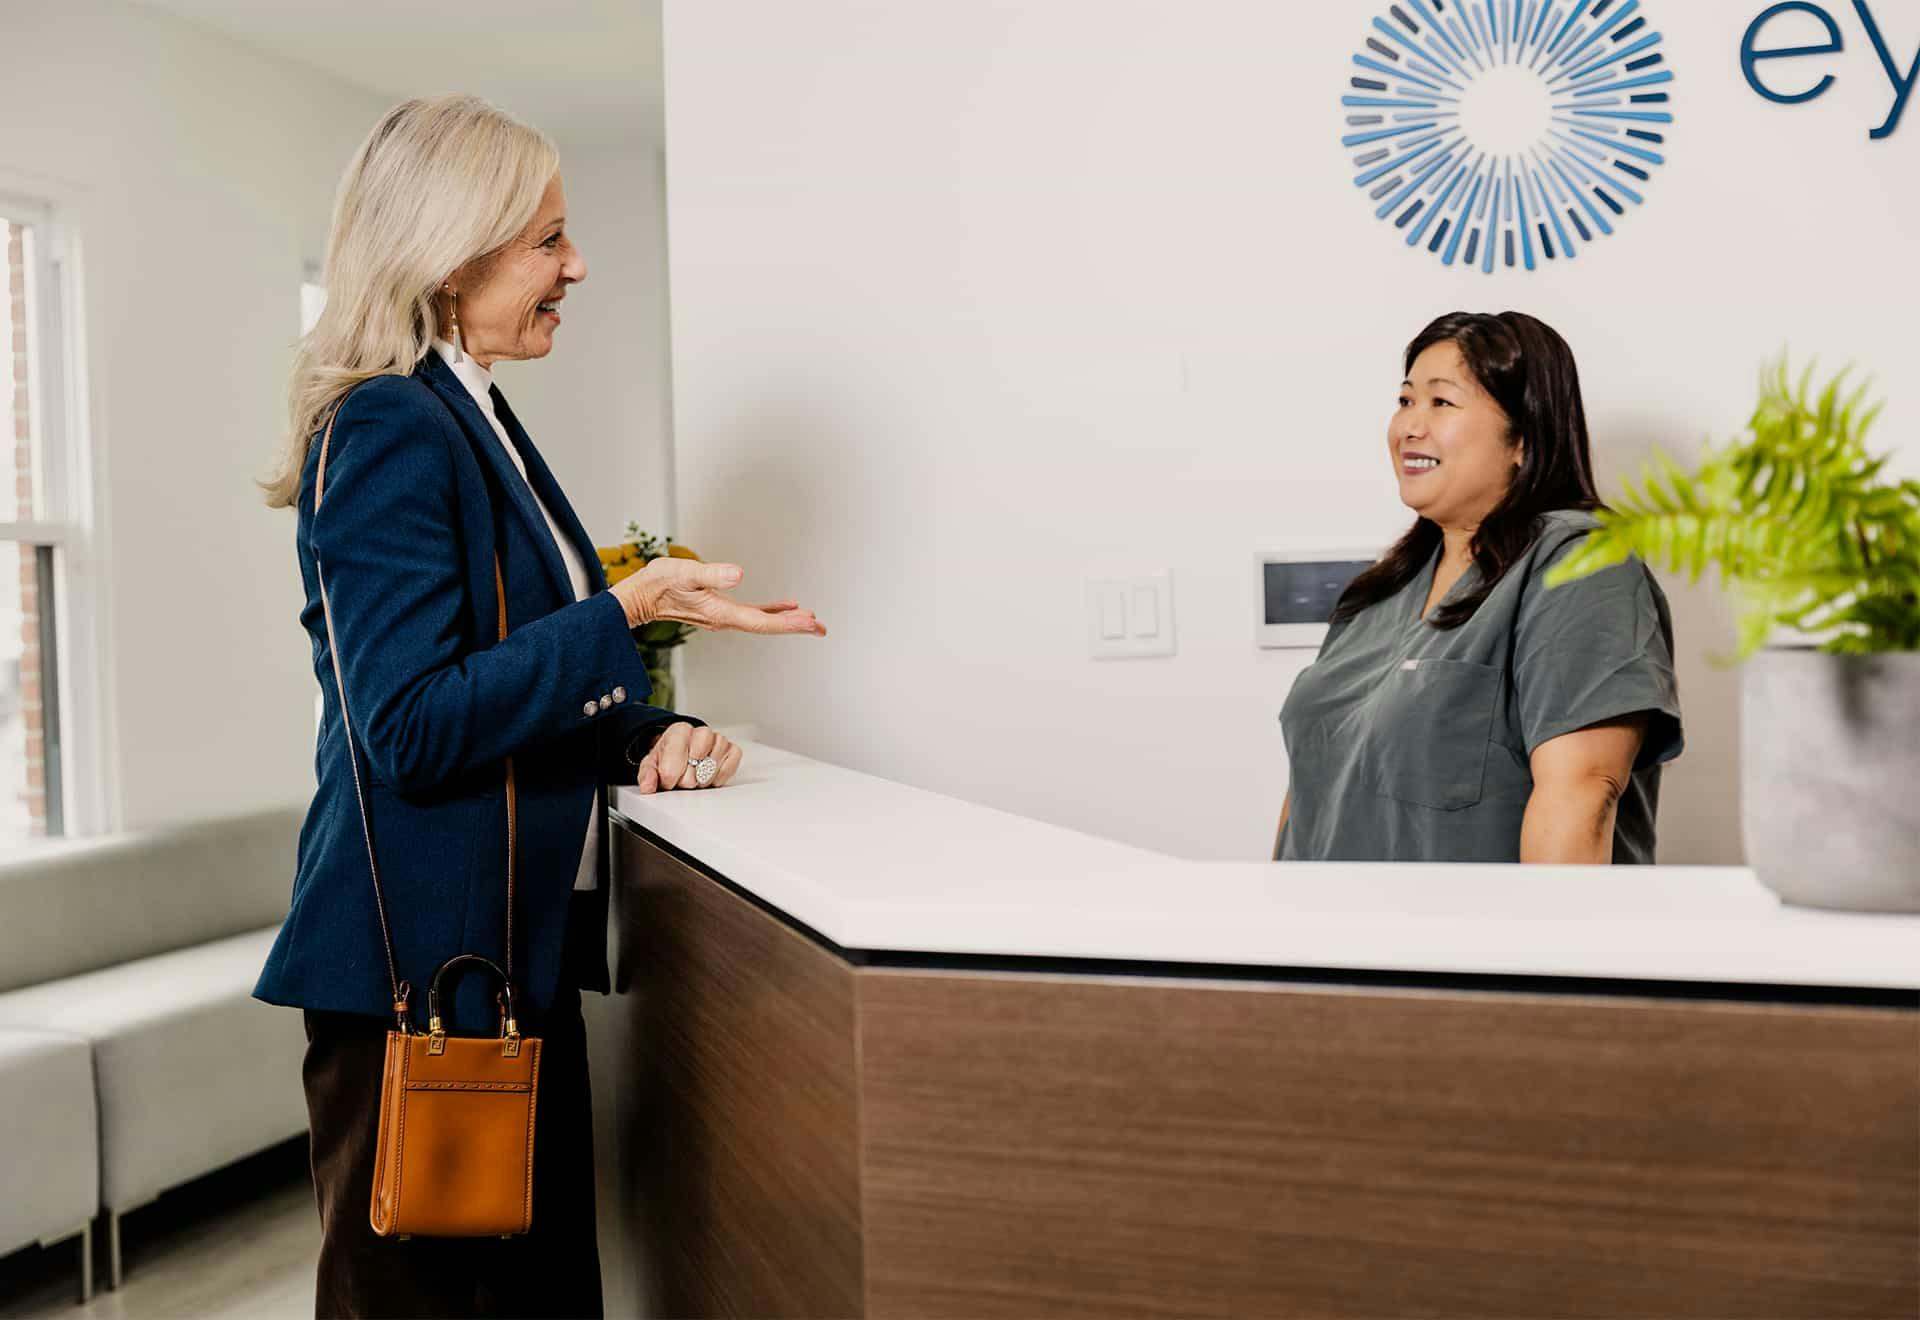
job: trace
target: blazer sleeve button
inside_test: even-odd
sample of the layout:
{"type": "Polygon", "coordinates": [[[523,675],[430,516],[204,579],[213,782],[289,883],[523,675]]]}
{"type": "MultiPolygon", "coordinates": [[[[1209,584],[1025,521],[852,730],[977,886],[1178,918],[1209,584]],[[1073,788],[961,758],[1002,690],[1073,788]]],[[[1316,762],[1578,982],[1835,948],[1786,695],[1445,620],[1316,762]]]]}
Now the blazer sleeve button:
{"type": "Polygon", "coordinates": [[[597,713],[599,709],[598,703],[592,700],[589,700],[583,704],[583,715],[587,716],[591,716],[597,713]]]}
{"type": "Polygon", "coordinates": [[[612,689],[612,694],[613,701],[617,704],[622,703],[626,700],[627,696],[626,690],[621,686],[617,686],[612,689]]]}
{"type": "Polygon", "coordinates": [[[601,710],[609,709],[613,703],[612,698],[609,694],[604,694],[599,698],[598,707],[601,710]]]}

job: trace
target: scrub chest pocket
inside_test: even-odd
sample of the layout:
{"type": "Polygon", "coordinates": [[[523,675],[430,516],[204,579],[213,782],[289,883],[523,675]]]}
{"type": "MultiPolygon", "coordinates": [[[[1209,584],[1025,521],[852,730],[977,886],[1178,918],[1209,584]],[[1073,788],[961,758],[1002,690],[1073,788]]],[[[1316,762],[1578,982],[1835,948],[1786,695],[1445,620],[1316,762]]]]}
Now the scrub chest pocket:
{"type": "Polygon", "coordinates": [[[1503,674],[1499,667],[1454,660],[1412,659],[1392,671],[1382,685],[1369,723],[1376,734],[1371,738],[1362,780],[1375,792],[1400,801],[1442,810],[1459,810],[1480,802],[1495,712],[1503,674]]]}

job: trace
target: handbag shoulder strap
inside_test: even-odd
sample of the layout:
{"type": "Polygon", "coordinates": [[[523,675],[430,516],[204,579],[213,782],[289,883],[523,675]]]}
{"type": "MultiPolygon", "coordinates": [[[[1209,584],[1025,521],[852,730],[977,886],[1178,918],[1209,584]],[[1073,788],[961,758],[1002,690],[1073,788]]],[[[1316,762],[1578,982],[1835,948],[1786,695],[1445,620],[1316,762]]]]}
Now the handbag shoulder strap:
{"type": "MultiPolygon", "coordinates": [[[[399,977],[385,898],[378,867],[366,797],[361,775],[327,589],[316,548],[314,555],[316,577],[319,583],[328,637],[328,647],[347,738],[349,758],[360,815],[393,997],[393,1009],[403,1032],[412,1026],[408,1008],[411,986],[399,977]]],[[[514,912],[516,904],[517,796],[512,756],[505,759],[505,779],[507,814],[507,886],[505,968],[509,981],[512,976],[514,912]]],[[[325,428],[318,457],[314,486],[314,514],[317,519],[324,491],[328,448],[339,408],[337,404],[325,428]]],[[[507,618],[503,576],[497,551],[494,556],[498,641],[507,638],[507,618]]]]}

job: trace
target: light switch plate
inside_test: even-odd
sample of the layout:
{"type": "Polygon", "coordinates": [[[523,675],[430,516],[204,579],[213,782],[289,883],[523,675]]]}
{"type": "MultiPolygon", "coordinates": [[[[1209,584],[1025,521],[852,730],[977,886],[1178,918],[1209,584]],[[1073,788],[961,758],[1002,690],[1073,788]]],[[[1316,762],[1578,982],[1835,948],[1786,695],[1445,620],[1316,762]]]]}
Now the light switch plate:
{"type": "Polygon", "coordinates": [[[1094,658],[1134,658],[1175,655],[1176,644],[1169,571],[1127,577],[1089,577],[1085,581],[1089,654],[1094,658]]]}

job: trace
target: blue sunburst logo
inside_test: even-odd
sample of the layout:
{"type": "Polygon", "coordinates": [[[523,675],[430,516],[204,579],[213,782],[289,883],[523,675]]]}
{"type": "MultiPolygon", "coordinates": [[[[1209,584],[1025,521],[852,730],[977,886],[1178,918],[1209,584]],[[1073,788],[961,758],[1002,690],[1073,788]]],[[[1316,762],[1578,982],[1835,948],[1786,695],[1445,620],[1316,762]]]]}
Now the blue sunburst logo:
{"type": "Polygon", "coordinates": [[[1363,49],[1354,55],[1342,145],[1355,151],[1356,183],[1377,205],[1375,215],[1403,231],[1408,246],[1423,244],[1445,264],[1535,268],[1543,260],[1571,259],[1644,200],[1640,189],[1664,159],[1671,74],[1638,0],[1401,0],[1375,21],[1363,49]]]}

